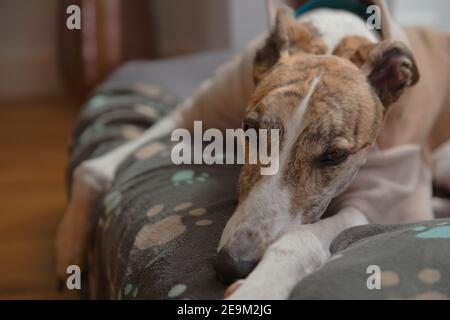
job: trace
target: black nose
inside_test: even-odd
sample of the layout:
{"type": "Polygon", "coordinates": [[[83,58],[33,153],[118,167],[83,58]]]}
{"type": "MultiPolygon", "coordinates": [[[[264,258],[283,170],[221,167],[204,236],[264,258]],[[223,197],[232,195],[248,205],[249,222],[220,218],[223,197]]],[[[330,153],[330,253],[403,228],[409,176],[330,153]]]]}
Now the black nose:
{"type": "Polygon", "coordinates": [[[232,256],[229,251],[225,249],[221,249],[218,254],[215,261],[214,266],[215,270],[220,281],[226,284],[230,284],[239,279],[243,279],[247,277],[249,273],[253,270],[257,263],[257,261],[249,260],[243,260],[232,256]]]}

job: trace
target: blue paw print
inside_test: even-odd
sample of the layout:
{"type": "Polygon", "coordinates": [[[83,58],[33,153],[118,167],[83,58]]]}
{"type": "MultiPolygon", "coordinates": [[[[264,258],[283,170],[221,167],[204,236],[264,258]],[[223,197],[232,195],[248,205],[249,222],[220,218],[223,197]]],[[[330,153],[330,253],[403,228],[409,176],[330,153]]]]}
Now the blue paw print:
{"type": "MultiPolygon", "coordinates": [[[[419,233],[415,236],[419,238],[432,239],[450,239],[450,226],[435,226],[430,229],[419,233]]],[[[417,230],[417,227],[414,229],[417,230]]]]}
{"type": "Polygon", "coordinates": [[[171,177],[171,179],[172,183],[176,186],[178,186],[184,184],[192,184],[196,181],[204,182],[208,179],[209,175],[209,174],[205,172],[198,175],[197,176],[193,170],[181,170],[177,172],[171,177]]]}

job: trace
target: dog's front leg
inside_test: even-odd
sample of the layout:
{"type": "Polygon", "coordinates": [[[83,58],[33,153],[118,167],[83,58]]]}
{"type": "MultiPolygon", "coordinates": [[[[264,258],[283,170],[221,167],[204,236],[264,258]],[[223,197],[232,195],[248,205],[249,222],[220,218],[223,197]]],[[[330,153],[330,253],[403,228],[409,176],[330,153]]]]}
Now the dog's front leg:
{"type": "Polygon", "coordinates": [[[168,134],[180,124],[172,117],[167,117],[148,130],[140,137],[115,149],[101,157],[85,161],[75,169],[72,180],[71,193],[67,210],[60,223],[56,236],[56,269],[59,280],[65,279],[66,274],[66,270],[69,265],[77,265],[82,268],[85,264],[85,252],[93,227],[90,216],[99,197],[109,189],[118,167],[131,153],[139,147],[153,140],[168,134]]]}
{"type": "Polygon", "coordinates": [[[286,299],[294,287],[299,281],[322,265],[330,256],[330,245],[333,239],[342,231],[356,225],[367,224],[369,220],[359,211],[352,208],[345,208],[335,215],[312,224],[307,224],[289,228],[281,237],[268,248],[262,259],[253,272],[239,285],[234,285],[238,288],[229,295],[227,299],[286,299]]]}

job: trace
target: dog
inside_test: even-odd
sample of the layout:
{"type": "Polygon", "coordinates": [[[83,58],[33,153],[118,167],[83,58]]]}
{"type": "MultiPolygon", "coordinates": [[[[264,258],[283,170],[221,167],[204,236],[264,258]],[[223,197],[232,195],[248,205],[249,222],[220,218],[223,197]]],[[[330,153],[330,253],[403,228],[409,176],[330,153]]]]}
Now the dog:
{"type": "MultiPolygon", "coordinates": [[[[315,9],[295,19],[291,8],[281,5],[273,19],[271,32],[253,42],[239,55],[218,69],[213,77],[205,81],[191,97],[179,105],[176,110],[134,140],[101,157],[83,162],[74,172],[71,198],[57,235],[57,271],[60,278],[64,278],[69,264],[84,265],[85,252],[90,235],[89,216],[97,198],[108,189],[118,167],[126,157],[139,147],[155,139],[168,135],[176,128],[192,129],[194,120],[202,120],[204,128],[209,128],[280,129],[279,173],[272,176],[260,176],[260,164],[243,164],[238,183],[239,204],[222,233],[214,266],[219,277],[224,283],[234,283],[227,292],[228,299],[286,299],[297,282],[318,268],[329,258],[331,241],[342,231],[354,226],[370,223],[408,222],[433,218],[432,201],[432,177],[443,187],[450,186],[450,165],[441,160],[450,157],[450,148],[446,144],[450,137],[450,65],[449,61],[450,41],[447,35],[422,28],[401,29],[392,21],[384,1],[368,1],[380,7],[383,24],[381,32],[368,29],[364,20],[345,10],[315,9]],[[433,151],[438,150],[439,158],[433,162],[433,151]]],[[[306,1],[292,1],[297,8],[306,1]]]]}

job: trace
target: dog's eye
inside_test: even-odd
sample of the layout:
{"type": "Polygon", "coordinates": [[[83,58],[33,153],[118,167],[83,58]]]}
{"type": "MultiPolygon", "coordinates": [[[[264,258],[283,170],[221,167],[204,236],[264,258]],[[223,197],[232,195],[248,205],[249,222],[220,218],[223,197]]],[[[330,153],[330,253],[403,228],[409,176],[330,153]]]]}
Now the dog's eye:
{"type": "Polygon", "coordinates": [[[330,150],[321,155],[319,159],[319,165],[324,166],[335,166],[342,163],[343,162],[348,158],[349,154],[349,152],[345,150],[340,149],[336,149],[334,150],[330,150]]]}

